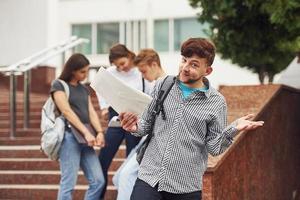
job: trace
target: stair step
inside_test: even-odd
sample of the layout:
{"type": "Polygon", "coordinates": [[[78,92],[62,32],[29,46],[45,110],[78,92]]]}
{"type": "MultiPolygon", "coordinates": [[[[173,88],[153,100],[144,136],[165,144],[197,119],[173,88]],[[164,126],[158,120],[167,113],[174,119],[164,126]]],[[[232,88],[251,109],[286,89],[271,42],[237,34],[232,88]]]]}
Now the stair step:
{"type": "MultiPolygon", "coordinates": [[[[45,103],[49,96],[44,96],[38,95],[40,96],[30,96],[30,106],[41,105],[41,106],[45,103]]],[[[8,93],[6,97],[6,95],[0,95],[1,100],[0,101],[0,106],[6,106],[10,104],[9,102],[10,102],[8,97],[9,97],[9,95],[8,93]]],[[[24,105],[24,101],[23,96],[17,96],[16,101],[16,105],[18,106],[22,106],[24,105]]],[[[92,103],[96,105],[98,104],[98,100],[97,98],[92,96],[91,101],[92,99],[92,103]]]]}
{"type": "MultiPolygon", "coordinates": [[[[41,120],[39,119],[30,119],[29,122],[29,127],[32,128],[40,128],[40,124],[41,120]]],[[[0,128],[9,128],[11,123],[10,120],[0,120],[0,128]]],[[[19,128],[23,128],[24,126],[24,121],[22,120],[16,120],[16,127],[19,128]]]]}
{"type": "MultiPolygon", "coordinates": [[[[29,116],[30,120],[35,120],[39,119],[40,121],[41,117],[41,111],[37,112],[31,112],[29,116]]],[[[3,112],[5,113],[0,113],[0,118],[1,122],[3,120],[10,120],[10,113],[8,112],[3,112]]],[[[22,112],[17,112],[16,115],[17,120],[23,120],[24,118],[24,113],[22,112]]]]}
{"type": "MultiPolygon", "coordinates": [[[[37,106],[43,105],[46,101],[46,99],[42,98],[43,99],[39,98],[37,99],[30,99],[30,103],[29,101],[30,108],[31,106],[35,106],[39,105],[37,106]]],[[[24,106],[24,102],[23,99],[18,99],[16,102],[16,106],[19,107],[20,107],[24,106]]],[[[3,99],[0,103],[0,107],[5,106],[9,106],[10,104],[10,102],[8,101],[3,101],[3,99]]]]}
{"type": "MultiPolygon", "coordinates": [[[[14,183],[23,184],[39,184],[43,185],[48,184],[59,184],[60,180],[60,175],[61,175],[60,171],[49,171],[43,170],[39,171],[35,170],[34,171],[30,170],[0,170],[0,185],[3,184],[16,184],[14,183]]],[[[78,175],[77,184],[82,185],[87,185],[88,183],[82,171],[79,171],[78,175]]],[[[108,185],[113,185],[112,182],[112,176],[116,173],[111,171],[109,172],[108,173],[108,185]]]]}
{"type": "MultiPolygon", "coordinates": [[[[33,112],[41,112],[42,106],[43,105],[35,107],[30,107],[29,113],[30,111],[30,113],[33,112]]],[[[0,112],[3,113],[5,112],[8,113],[10,112],[10,107],[8,106],[0,106],[0,112]]],[[[24,108],[22,107],[16,107],[16,112],[18,112],[22,113],[24,110],[24,108]]]]}
{"type": "Polygon", "coordinates": [[[45,154],[42,151],[41,153],[40,146],[38,145],[31,145],[29,146],[0,146],[0,158],[46,158],[45,154]]]}
{"type": "MultiPolygon", "coordinates": [[[[34,109],[37,108],[42,108],[42,107],[46,101],[48,99],[44,99],[37,101],[32,101],[31,99],[29,107],[34,109]]],[[[10,107],[10,103],[8,102],[2,102],[1,100],[0,105],[0,110],[3,109],[8,108],[10,107]]],[[[24,105],[23,101],[19,101],[21,102],[16,102],[16,108],[20,110],[23,110],[24,106],[24,105]]],[[[99,105],[97,101],[93,101],[92,99],[92,102],[95,107],[99,107],[99,105]]]]}
{"type": "MultiPolygon", "coordinates": [[[[59,170],[59,165],[57,161],[53,161],[47,158],[0,158],[0,170],[33,170],[31,169],[40,170],[59,170]]],[[[121,165],[125,159],[123,158],[114,158],[112,163],[110,167],[109,166],[109,171],[116,171],[121,165]]]]}
{"type": "MultiPolygon", "coordinates": [[[[29,129],[17,128],[16,131],[15,136],[18,137],[38,137],[38,139],[41,135],[41,131],[39,126],[38,128],[27,128],[29,129]]],[[[9,137],[10,135],[10,128],[0,128],[0,137],[9,137]]]]}
{"type": "MultiPolygon", "coordinates": [[[[42,103],[46,101],[48,97],[49,96],[32,96],[31,94],[30,99],[30,105],[36,103],[42,103]]],[[[3,95],[0,95],[1,101],[0,100],[0,105],[5,105],[10,103],[9,94],[7,96],[3,95]]],[[[17,96],[16,99],[16,104],[19,105],[23,105],[24,97],[22,96],[17,96]]],[[[1,89],[0,91],[1,93],[1,89]]]]}
{"type": "Polygon", "coordinates": [[[40,145],[40,137],[16,137],[12,139],[13,138],[7,137],[0,137],[0,145],[40,145]]]}
{"type": "MultiPolygon", "coordinates": [[[[59,185],[41,185],[33,184],[31,185],[0,185],[0,195],[1,199],[12,199],[33,200],[31,199],[38,200],[51,199],[55,199],[57,198],[57,194],[59,187],[59,185]]],[[[73,199],[76,200],[84,199],[84,195],[88,187],[87,185],[75,185],[75,190],[73,194],[73,199]]],[[[112,186],[108,186],[106,195],[105,200],[115,200],[116,198],[117,193],[116,188],[112,186]]]]}
{"type": "MultiPolygon", "coordinates": [[[[22,145],[24,146],[19,145],[17,146],[0,146],[0,158],[46,158],[46,157],[43,152],[40,151],[40,146],[38,145],[22,145]]],[[[121,145],[115,156],[115,158],[125,158],[126,156],[126,149],[125,145],[121,145]]],[[[95,148],[95,149],[98,155],[99,154],[100,148],[96,147],[95,148]]]]}
{"type": "MultiPolygon", "coordinates": [[[[30,128],[26,129],[22,128],[18,128],[17,127],[16,132],[24,133],[25,134],[31,132],[39,132],[40,134],[41,130],[40,127],[38,128],[30,128]]],[[[0,128],[0,134],[2,133],[6,133],[10,131],[10,128],[0,128]]]]}

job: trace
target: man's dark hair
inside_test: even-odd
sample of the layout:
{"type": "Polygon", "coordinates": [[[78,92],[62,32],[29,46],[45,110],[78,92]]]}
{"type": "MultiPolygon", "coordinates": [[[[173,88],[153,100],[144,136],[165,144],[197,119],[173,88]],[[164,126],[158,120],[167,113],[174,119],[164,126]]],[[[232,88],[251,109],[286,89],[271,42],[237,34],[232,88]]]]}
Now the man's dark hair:
{"type": "Polygon", "coordinates": [[[184,42],[181,46],[181,55],[185,57],[191,57],[194,55],[196,55],[201,58],[206,58],[207,62],[208,65],[211,66],[214,60],[215,54],[215,47],[213,43],[208,40],[204,38],[190,38],[184,42]]]}

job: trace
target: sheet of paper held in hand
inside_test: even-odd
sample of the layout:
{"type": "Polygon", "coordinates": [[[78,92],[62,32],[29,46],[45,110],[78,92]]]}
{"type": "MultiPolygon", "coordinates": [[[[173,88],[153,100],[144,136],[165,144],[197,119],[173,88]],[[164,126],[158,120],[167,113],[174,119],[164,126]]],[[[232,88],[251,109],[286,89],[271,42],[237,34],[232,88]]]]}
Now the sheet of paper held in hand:
{"type": "Polygon", "coordinates": [[[140,91],[125,85],[123,81],[117,78],[107,71],[102,67],[101,67],[97,73],[92,81],[90,86],[103,97],[108,104],[111,105],[114,110],[119,113],[122,112],[132,112],[137,114],[140,116],[143,112],[148,104],[151,102],[152,98],[140,91]]]}

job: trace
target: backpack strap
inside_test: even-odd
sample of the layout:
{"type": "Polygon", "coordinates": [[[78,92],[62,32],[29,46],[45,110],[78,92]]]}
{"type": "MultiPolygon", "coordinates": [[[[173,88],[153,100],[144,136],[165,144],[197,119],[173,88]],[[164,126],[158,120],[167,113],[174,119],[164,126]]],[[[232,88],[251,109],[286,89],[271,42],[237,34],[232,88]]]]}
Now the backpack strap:
{"type": "Polygon", "coordinates": [[[65,81],[60,79],[56,79],[63,85],[67,98],[69,98],[70,94],[70,90],[69,87],[65,81]]]}
{"type": "MultiPolygon", "coordinates": [[[[57,80],[63,85],[67,98],[69,99],[70,94],[70,90],[68,85],[64,80],[58,79],[57,80]]],[[[61,113],[56,105],[55,103],[55,105],[56,107],[59,112],[60,112],[61,116],[63,116],[63,114],[61,113]]]]}
{"type": "Polygon", "coordinates": [[[138,147],[137,152],[137,160],[140,165],[141,161],[142,160],[147,147],[150,142],[150,141],[154,134],[153,133],[153,129],[155,122],[156,117],[161,111],[163,120],[167,120],[166,119],[165,113],[163,107],[163,103],[168,94],[173,86],[175,82],[176,78],[175,76],[167,76],[163,81],[159,91],[157,100],[156,100],[154,108],[151,114],[151,129],[148,134],[146,138],[143,142],[141,146],[138,147]]]}
{"type": "Polygon", "coordinates": [[[142,92],[145,93],[145,80],[142,76],[142,92]]]}
{"type": "Polygon", "coordinates": [[[154,109],[152,113],[153,117],[155,115],[159,115],[160,112],[162,112],[162,116],[163,120],[166,120],[165,112],[163,107],[163,103],[167,96],[174,84],[176,79],[176,76],[167,76],[163,81],[160,89],[158,93],[158,97],[155,104],[154,109]]]}

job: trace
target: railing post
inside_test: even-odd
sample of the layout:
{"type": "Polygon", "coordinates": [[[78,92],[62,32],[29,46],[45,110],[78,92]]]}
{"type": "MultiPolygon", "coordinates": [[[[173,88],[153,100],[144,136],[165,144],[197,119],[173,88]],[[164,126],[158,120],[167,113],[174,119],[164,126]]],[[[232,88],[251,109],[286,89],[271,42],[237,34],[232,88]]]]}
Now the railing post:
{"type": "Polygon", "coordinates": [[[24,117],[24,121],[23,125],[24,129],[28,129],[29,127],[30,105],[29,103],[30,99],[30,82],[31,84],[30,70],[24,72],[24,96],[23,107],[24,107],[23,111],[24,117]]]}
{"type": "Polygon", "coordinates": [[[12,139],[15,138],[16,132],[16,94],[17,80],[15,75],[13,70],[12,72],[11,70],[10,75],[10,136],[12,139]]]}

